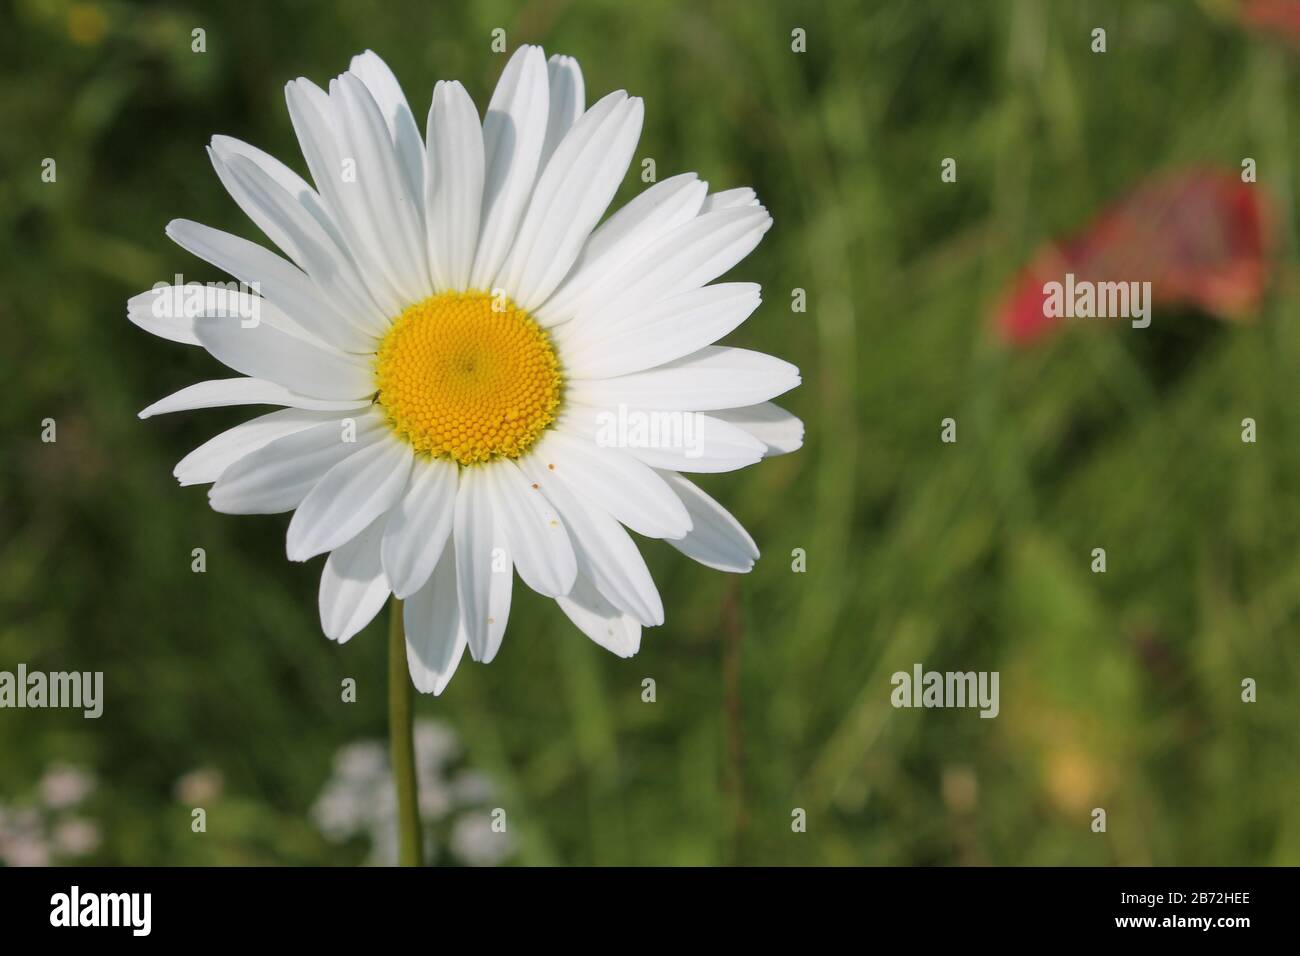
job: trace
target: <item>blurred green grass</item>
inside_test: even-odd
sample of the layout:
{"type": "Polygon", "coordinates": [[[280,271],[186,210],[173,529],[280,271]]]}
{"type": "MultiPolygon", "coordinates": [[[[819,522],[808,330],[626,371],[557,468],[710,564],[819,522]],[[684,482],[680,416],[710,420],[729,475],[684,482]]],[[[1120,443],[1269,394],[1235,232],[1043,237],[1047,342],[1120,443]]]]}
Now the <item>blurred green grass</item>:
{"type": "MultiPolygon", "coordinates": [[[[650,3],[586,2],[147,4],[20,0],[0,12],[0,232],[4,455],[0,467],[0,668],[105,670],[105,717],[93,722],[66,712],[0,711],[0,803],[30,801],[43,769],[56,759],[91,767],[101,782],[91,806],[105,837],[93,860],[108,863],[352,863],[363,854],[324,843],[307,816],[340,745],[384,733],[383,619],[340,649],[320,636],[315,608],[319,561],[294,566],[283,559],[284,518],[241,519],[212,514],[201,489],[174,486],[174,461],[247,411],[215,410],[137,421],[138,409],[218,368],[202,353],[150,338],[124,321],[124,299],[175,273],[213,274],[162,236],[166,221],[183,216],[262,240],[220,188],[202,151],[214,132],[245,138],[303,169],[283,103],[282,84],[300,74],[322,82],[368,46],[389,60],[421,117],[435,79],[461,78],[482,106],[504,61],[489,51],[491,29],[580,58],[590,95],[622,87],[647,99],[639,158],[655,157],[659,177],[694,169],[718,188],[755,185],[776,225],[736,276],[763,282],[766,305],[729,341],[777,353],[802,367],[805,385],[782,401],[809,425],[803,451],[701,483],[748,526],[765,555],[751,575],[735,579],[692,564],[657,542],[644,545],[668,614],[625,662],[588,643],[550,603],[518,586],[507,641],[493,666],[464,665],[445,695],[417,706],[457,728],[474,764],[496,777],[522,863],[1300,864],[1300,644],[1300,413],[1295,251],[1296,54],[1237,26],[1216,3],[650,3]],[[1249,155],[1283,210],[1282,270],[1259,321],[1231,329],[1195,314],[1158,319],[1143,337],[1112,329],[1068,335],[1036,352],[1008,353],[990,340],[986,316],[999,287],[1042,239],[1082,224],[1100,203],[1152,172],[1191,163],[1236,167],[1249,155]],[[1001,671],[1002,715],[891,709],[889,675],[918,661],[933,669],[1001,671]],[[200,837],[172,793],[176,778],[200,765],[221,768],[227,788],[200,837]],[[939,420],[957,418],[958,444],[939,443],[939,420]],[[1091,548],[1107,548],[1108,574],[1089,573],[1091,548]],[[1089,52],[1089,30],[1107,28],[1109,52],[1089,52]],[[958,183],[940,183],[939,161],[958,158],[958,183]],[[1240,703],[1241,678],[1259,681],[1259,703],[1240,703]],[[1109,833],[1089,831],[1093,806],[1108,809],[1109,833]],[[358,703],[339,703],[342,678],[358,680],[358,703]],[[1259,422],[1258,444],[1238,440],[1244,416],[1259,422]],[[207,549],[207,574],[190,572],[191,548],[207,549]],[[39,442],[44,417],[58,420],[58,443],[39,442]],[[789,311],[793,288],[808,290],[807,314],[789,311]],[[807,573],[791,573],[791,549],[807,549],[807,573]],[[808,53],[790,52],[793,28],[807,30],[808,53]],[[58,183],[40,181],[43,158],[57,159],[58,183]],[[207,30],[207,54],[190,52],[193,28],[207,30]],[[807,833],[790,831],[793,808],[808,810],[807,833]],[[641,702],[643,678],[656,679],[657,703],[641,702]]],[[[630,171],[620,202],[642,188],[630,171]]]]}

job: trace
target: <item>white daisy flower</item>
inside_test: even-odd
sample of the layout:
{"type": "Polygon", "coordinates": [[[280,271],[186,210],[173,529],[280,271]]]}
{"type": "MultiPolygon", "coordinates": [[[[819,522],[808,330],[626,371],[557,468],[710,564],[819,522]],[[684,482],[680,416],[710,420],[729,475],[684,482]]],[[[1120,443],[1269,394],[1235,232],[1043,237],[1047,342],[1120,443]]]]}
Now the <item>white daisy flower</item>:
{"type": "Polygon", "coordinates": [[[212,508],[232,514],[291,512],[287,556],[297,562],[328,553],[320,586],[320,620],[328,638],[345,642],[367,624],[393,594],[402,601],[410,674],[420,691],[441,693],[464,654],[490,662],[500,647],[510,610],[513,568],[530,588],[553,598],[583,633],[622,657],[637,652],[642,627],[662,624],[664,606],[629,530],[667,542],[710,568],[745,573],[759,552],[737,520],[679,472],[730,471],[801,446],[802,423],[769,401],[800,383],[796,367],[756,351],[712,345],[743,322],[761,302],[758,284],[713,281],[749,254],[772,222],[750,188],[715,192],[689,172],[657,183],[598,225],[632,159],[642,125],[643,101],[618,90],[588,108],[578,62],[526,45],[511,56],[483,118],[458,82],[437,82],[423,138],[395,76],[374,52],[361,54],[325,91],[304,78],[286,85],[289,112],[315,186],[253,145],[216,135],[208,151],[218,176],[238,205],[287,258],[237,236],[182,219],[166,227],[171,239],[252,289],[194,303],[190,286],[156,288],[129,300],[129,320],[162,338],[202,347],[241,376],[200,382],[145,408],[140,417],[193,408],[258,404],[282,407],[213,437],[174,469],[181,485],[209,483],[212,508]],[[654,437],[664,421],[690,442],[654,437]]]}

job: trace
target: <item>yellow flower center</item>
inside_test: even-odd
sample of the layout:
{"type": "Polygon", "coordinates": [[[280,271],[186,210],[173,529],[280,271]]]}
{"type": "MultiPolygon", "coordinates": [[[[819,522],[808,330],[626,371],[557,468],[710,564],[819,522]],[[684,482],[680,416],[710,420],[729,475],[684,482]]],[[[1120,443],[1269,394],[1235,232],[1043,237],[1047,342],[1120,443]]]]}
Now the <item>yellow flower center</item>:
{"type": "Polygon", "coordinates": [[[398,317],[380,344],[376,363],[377,399],[395,432],[422,454],[449,457],[462,465],[521,456],[554,420],[563,384],[558,359],[545,331],[510,299],[500,300],[483,291],[441,293],[410,307],[398,317]]]}

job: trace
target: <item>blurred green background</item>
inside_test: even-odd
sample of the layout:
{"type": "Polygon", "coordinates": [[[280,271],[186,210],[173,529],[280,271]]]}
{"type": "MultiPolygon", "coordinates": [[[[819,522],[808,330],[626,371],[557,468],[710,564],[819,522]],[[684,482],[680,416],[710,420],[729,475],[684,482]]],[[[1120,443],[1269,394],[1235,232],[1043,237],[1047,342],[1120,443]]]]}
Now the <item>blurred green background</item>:
{"type": "Polygon", "coordinates": [[[443,697],[418,699],[418,714],[458,740],[458,764],[492,781],[485,805],[507,810],[510,863],[535,864],[1300,864],[1300,333],[1296,305],[1296,52],[1275,37],[1242,29],[1229,2],[625,3],[621,2],[145,3],[16,0],[0,7],[0,302],[3,458],[0,462],[0,669],[104,670],[105,713],[97,722],[68,711],[0,711],[0,855],[8,862],[351,864],[374,858],[369,836],[327,836],[320,801],[340,775],[364,775],[386,728],[384,616],[342,648],[321,636],[315,607],[320,560],[297,566],[284,560],[285,517],[237,518],[211,513],[202,488],[177,489],[170,469],[188,450],[253,412],[229,408],[137,420],[138,409],[191,382],[224,374],[205,353],[156,339],[126,323],[125,298],[172,276],[223,278],[164,239],[163,225],[182,216],[264,241],[219,186],[202,149],[214,132],[249,140],[305,171],[283,103],[282,84],[301,74],[323,83],[367,47],[391,63],[422,124],[434,80],[459,77],[482,108],[505,60],[490,50],[490,31],[580,58],[590,98],[621,86],[646,99],[645,133],[619,202],[639,191],[639,159],[653,156],[660,177],[695,169],[718,189],[753,184],[776,225],[734,276],[764,283],[766,305],[728,341],[776,353],[802,367],[804,386],[782,399],[809,427],[801,452],[700,482],[750,528],[764,555],[748,577],[713,573],[654,541],[643,545],[668,613],[629,662],[591,645],[552,604],[518,585],[506,643],[491,667],[465,662],[443,697]],[[1030,351],[1006,350],[989,333],[997,293],[1042,240],[1081,227],[1106,201],[1153,172],[1195,163],[1235,169],[1247,155],[1281,208],[1281,264],[1257,321],[1233,326],[1188,312],[1137,335],[1118,327],[1072,332],[1030,351]],[[919,662],[934,670],[999,670],[1002,712],[893,710],[889,675],[919,662]],[[958,158],[958,183],[940,182],[939,161],[958,158]],[[958,420],[958,443],[939,442],[940,419],[958,420]],[[1108,573],[1089,573],[1092,548],[1107,548],[1108,573]],[[1094,26],[1108,29],[1108,53],[1089,51],[1094,26]],[[1256,445],[1239,440],[1244,416],[1260,423],[1256,445]],[[207,832],[191,832],[191,806],[207,809],[207,832]],[[1107,809],[1108,832],[1091,832],[1091,808],[1107,809]],[[1240,701],[1244,677],[1258,681],[1258,703],[1240,701]],[[39,440],[45,417],[57,419],[57,444],[39,440]],[[191,572],[192,548],[206,548],[207,573],[191,572]],[[807,313],[790,311],[793,288],[807,289],[807,313]],[[358,702],[340,702],[345,677],[357,679],[358,702]],[[190,52],[193,28],[206,29],[207,53],[190,52]],[[57,183],[41,182],[43,158],[57,159],[57,183]],[[791,52],[792,29],[807,30],[807,53],[791,52]],[[806,549],[807,572],[792,573],[792,549],[806,549]],[[792,832],[794,808],[807,811],[807,832],[792,832]],[[656,702],[641,701],[644,678],[656,680],[656,702]]]}

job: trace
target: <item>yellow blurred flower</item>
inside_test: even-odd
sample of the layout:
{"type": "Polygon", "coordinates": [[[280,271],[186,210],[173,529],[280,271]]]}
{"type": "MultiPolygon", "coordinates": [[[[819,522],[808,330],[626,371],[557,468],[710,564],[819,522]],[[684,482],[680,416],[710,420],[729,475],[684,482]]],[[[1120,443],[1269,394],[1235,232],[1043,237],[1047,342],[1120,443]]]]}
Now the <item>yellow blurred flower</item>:
{"type": "Polygon", "coordinates": [[[80,46],[91,47],[98,45],[107,33],[108,19],[104,11],[99,5],[91,3],[74,3],[69,8],[66,20],[67,33],[71,40],[80,46]]]}

